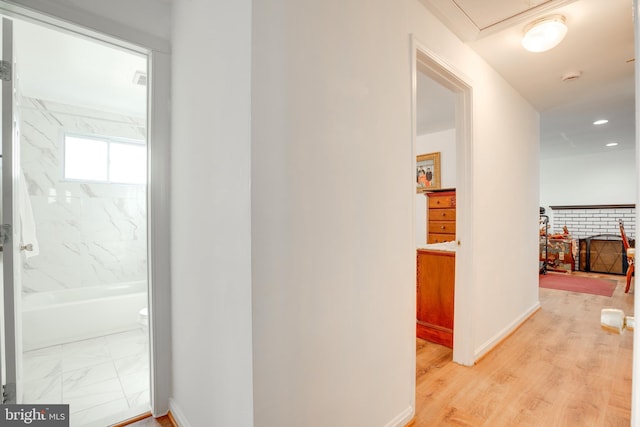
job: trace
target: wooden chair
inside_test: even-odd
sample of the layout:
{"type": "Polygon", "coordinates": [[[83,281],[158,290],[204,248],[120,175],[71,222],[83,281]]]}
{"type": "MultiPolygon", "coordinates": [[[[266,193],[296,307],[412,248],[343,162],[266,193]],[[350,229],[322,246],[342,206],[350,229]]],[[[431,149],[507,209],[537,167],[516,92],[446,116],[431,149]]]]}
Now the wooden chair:
{"type": "Polygon", "coordinates": [[[622,219],[620,219],[619,222],[620,231],[623,243],[624,248],[626,252],[627,260],[628,265],[626,273],[626,282],[625,293],[629,292],[631,281],[631,279],[634,273],[635,248],[631,247],[630,246],[628,239],[624,230],[624,225],[622,219]]]}

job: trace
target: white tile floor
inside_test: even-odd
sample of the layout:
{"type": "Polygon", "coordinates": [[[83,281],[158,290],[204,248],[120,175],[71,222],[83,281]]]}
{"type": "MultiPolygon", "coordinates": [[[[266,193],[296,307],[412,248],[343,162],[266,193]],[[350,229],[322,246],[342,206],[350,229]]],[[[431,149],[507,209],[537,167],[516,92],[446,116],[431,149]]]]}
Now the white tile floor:
{"type": "Polygon", "coordinates": [[[71,426],[76,427],[92,425],[96,421],[108,416],[114,416],[113,423],[128,417],[117,418],[119,413],[125,414],[139,409],[143,412],[149,409],[149,365],[148,336],[140,329],[31,351],[23,353],[23,403],[34,403],[53,404],[60,403],[69,404],[71,426]]]}

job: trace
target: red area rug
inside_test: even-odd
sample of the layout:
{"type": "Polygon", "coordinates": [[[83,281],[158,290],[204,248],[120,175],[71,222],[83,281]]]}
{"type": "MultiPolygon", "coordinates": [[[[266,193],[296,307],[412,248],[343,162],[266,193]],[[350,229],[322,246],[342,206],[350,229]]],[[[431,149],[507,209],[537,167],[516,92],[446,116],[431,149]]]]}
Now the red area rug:
{"type": "Polygon", "coordinates": [[[539,287],[545,288],[591,294],[612,297],[617,284],[616,280],[602,279],[598,279],[581,276],[574,276],[570,274],[547,274],[539,276],[539,287]]]}

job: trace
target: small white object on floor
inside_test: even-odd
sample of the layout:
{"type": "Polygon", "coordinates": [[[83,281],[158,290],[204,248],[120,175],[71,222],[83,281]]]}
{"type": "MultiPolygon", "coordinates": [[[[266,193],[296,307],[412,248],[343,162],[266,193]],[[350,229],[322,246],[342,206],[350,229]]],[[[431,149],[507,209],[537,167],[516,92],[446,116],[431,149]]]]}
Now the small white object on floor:
{"type": "Polygon", "coordinates": [[[620,334],[624,328],[625,324],[625,315],[623,311],[619,309],[607,308],[601,310],[601,327],[605,330],[616,333],[620,334]]]}
{"type": "Polygon", "coordinates": [[[625,328],[628,330],[633,331],[635,327],[635,321],[634,316],[626,316],[625,319],[625,328]]]}

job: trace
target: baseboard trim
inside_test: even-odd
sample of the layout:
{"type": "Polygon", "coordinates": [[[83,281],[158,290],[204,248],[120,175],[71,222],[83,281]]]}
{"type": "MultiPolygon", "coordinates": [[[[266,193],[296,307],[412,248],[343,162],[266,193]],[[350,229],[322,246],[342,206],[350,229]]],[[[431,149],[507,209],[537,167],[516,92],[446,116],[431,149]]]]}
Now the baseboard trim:
{"type": "Polygon", "coordinates": [[[474,364],[479,362],[503,341],[514,333],[532,316],[541,308],[539,300],[537,302],[505,328],[477,349],[475,353],[475,360],[474,364]]]}
{"type": "Polygon", "coordinates": [[[152,416],[151,412],[147,412],[128,419],[119,423],[113,425],[110,427],[124,427],[147,418],[152,417],[152,416]]]}
{"type": "Polygon", "coordinates": [[[191,427],[190,423],[187,420],[183,413],[180,409],[176,401],[172,397],[169,400],[169,414],[171,421],[175,427],[191,427]]]}
{"type": "Polygon", "coordinates": [[[180,427],[173,416],[172,412],[170,410],[167,414],[167,416],[173,427],[180,427]]]}
{"type": "Polygon", "coordinates": [[[399,427],[408,426],[412,425],[407,423],[412,421],[414,413],[414,410],[413,406],[409,406],[384,426],[387,427],[399,427]]]}
{"type": "MultiPolygon", "coordinates": [[[[388,423],[385,427],[415,427],[416,420],[414,414],[414,407],[409,406],[388,423]]],[[[169,401],[169,407],[170,409],[167,416],[174,427],[191,427],[182,413],[174,399],[170,398],[169,401]]],[[[149,414],[145,416],[151,416],[150,412],[149,414]]]]}

